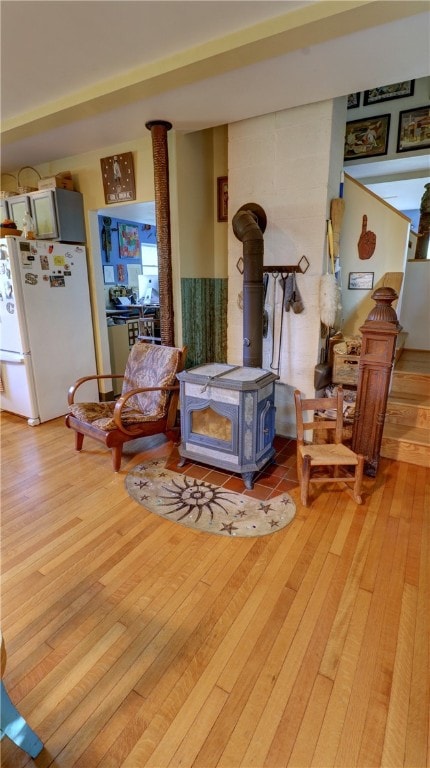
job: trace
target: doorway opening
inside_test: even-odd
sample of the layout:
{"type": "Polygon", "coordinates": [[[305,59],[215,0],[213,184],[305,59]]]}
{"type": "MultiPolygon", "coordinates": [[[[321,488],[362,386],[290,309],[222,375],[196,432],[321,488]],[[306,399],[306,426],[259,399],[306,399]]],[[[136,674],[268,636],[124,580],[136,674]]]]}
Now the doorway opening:
{"type": "MultiPolygon", "coordinates": [[[[139,229],[139,237],[151,251],[150,268],[155,279],[154,269],[158,269],[155,224],[155,202],[110,206],[89,212],[90,276],[97,368],[99,373],[123,373],[131,344],[135,341],[139,334],[139,320],[150,314],[151,332],[142,334],[154,337],[157,331],[153,315],[159,313],[159,305],[155,310],[144,305],[143,285],[139,286],[139,279],[149,267],[146,247],[143,253],[140,245],[133,240],[134,228],[139,229]],[[107,259],[106,240],[102,241],[100,223],[104,217],[112,223],[109,246],[111,250],[107,259]],[[118,222],[126,222],[120,232],[118,222]],[[144,230],[151,238],[140,236],[144,230]],[[124,256],[120,255],[120,245],[124,256]]],[[[100,393],[102,399],[110,399],[114,388],[112,380],[101,380],[100,393]]]]}

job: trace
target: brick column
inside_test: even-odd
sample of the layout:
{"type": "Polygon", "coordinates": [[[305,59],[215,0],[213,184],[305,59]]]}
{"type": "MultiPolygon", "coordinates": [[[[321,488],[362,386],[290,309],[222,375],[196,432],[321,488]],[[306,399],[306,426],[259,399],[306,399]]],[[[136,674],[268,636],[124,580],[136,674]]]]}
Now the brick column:
{"type": "Polygon", "coordinates": [[[161,344],[174,347],[174,329],[173,288],[171,254],[170,209],[169,186],[169,174],[167,136],[167,131],[171,129],[171,123],[160,120],[146,122],[147,129],[151,131],[153,152],[155,201],[158,265],[159,273],[160,315],[160,328],[161,344]]]}

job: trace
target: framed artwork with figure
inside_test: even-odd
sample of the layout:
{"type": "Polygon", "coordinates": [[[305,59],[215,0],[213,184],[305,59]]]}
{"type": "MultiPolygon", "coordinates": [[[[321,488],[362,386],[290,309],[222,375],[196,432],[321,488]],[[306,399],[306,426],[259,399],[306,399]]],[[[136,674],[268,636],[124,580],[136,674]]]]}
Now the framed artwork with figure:
{"type": "Polygon", "coordinates": [[[388,85],[377,87],[370,90],[365,90],[364,93],[363,105],[366,106],[395,99],[398,99],[413,96],[414,92],[414,80],[407,80],[388,85]]]}
{"type": "Polygon", "coordinates": [[[347,95],[347,109],[354,109],[359,107],[360,105],[360,92],[355,92],[347,95]]]}
{"type": "Polygon", "coordinates": [[[376,116],[347,122],[345,135],[344,160],[361,159],[367,157],[378,156],[387,154],[390,120],[390,114],[376,116]]]}
{"type": "Polygon", "coordinates": [[[217,177],[217,218],[218,222],[226,222],[228,217],[228,177],[217,177]]]}
{"type": "Polygon", "coordinates": [[[133,156],[132,152],[124,153],[107,157],[100,160],[105,199],[106,204],[131,201],[136,199],[135,180],[134,173],[133,156]]]}
{"type": "Polygon", "coordinates": [[[119,251],[120,258],[140,258],[141,254],[140,246],[139,231],[138,226],[130,224],[120,223],[118,225],[119,251]]]}
{"type": "Polygon", "coordinates": [[[403,111],[400,112],[399,117],[397,152],[403,152],[426,149],[430,148],[430,107],[427,106],[403,111]]]}

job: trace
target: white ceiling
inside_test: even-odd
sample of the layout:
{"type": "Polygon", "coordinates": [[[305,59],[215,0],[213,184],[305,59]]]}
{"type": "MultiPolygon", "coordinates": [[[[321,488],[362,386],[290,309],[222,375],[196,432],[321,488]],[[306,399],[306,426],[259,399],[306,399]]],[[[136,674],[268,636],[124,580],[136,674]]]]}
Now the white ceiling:
{"type": "Polygon", "coordinates": [[[169,120],[177,131],[193,131],[373,87],[375,85],[429,75],[429,3],[421,0],[155,0],[1,0],[1,63],[2,171],[11,171],[25,165],[37,165],[138,138],[145,132],[145,122],[154,119],[169,120]]]}

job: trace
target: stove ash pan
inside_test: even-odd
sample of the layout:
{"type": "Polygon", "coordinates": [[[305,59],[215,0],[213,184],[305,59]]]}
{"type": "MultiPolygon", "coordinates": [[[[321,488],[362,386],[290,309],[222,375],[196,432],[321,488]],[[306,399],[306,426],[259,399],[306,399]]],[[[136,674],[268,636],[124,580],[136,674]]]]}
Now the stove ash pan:
{"type": "Polygon", "coordinates": [[[204,365],[179,373],[181,418],[181,443],[179,447],[180,467],[189,459],[241,474],[246,488],[252,489],[254,474],[267,464],[274,456],[275,419],[274,392],[277,375],[260,368],[235,366],[227,364],[214,363],[204,365]]]}

